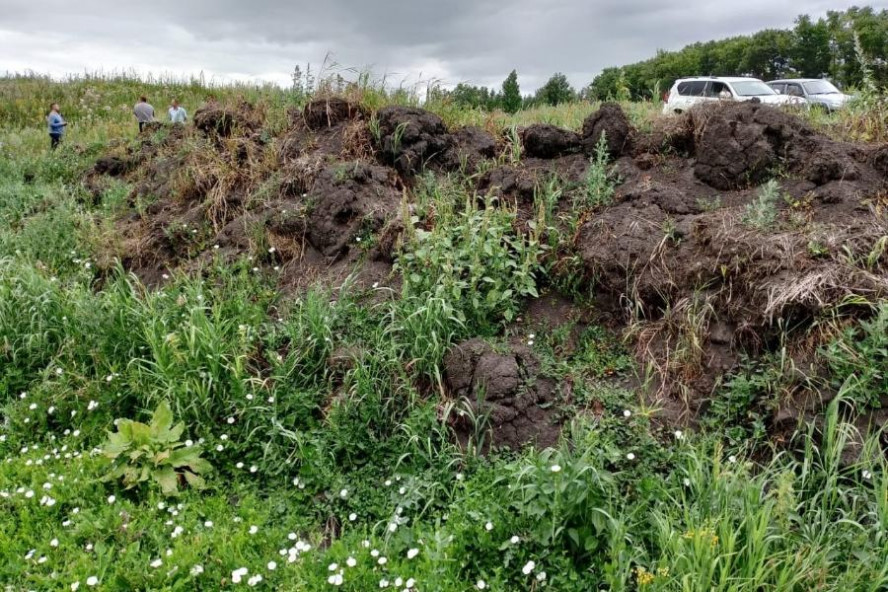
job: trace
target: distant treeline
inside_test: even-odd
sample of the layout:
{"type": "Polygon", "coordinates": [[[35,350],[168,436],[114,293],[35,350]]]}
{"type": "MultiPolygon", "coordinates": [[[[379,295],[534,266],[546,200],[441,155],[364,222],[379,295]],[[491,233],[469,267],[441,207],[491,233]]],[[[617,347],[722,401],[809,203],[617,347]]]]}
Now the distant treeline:
{"type": "Polygon", "coordinates": [[[642,99],[667,90],[677,78],[696,75],[751,76],[767,80],[787,77],[828,78],[842,87],[862,88],[871,85],[881,89],[888,84],[888,62],[885,57],[888,46],[888,10],[875,11],[870,7],[860,8],[854,7],[843,12],[831,11],[816,21],[806,15],[799,16],[791,30],[767,29],[751,35],[693,44],[674,52],[661,51],[651,59],[621,67],[607,68],[591,83],[585,94],[594,100],[612,97],[642,99]]]}
{"type": "Polygon", "coordinates": [[[754,34],[692,44],[678,51],[660,51],[652,59],[620,67],[605,68],[585,89],[577,90],[572,87],[564,74],[556,73],[533,95],[520,96],[515,70],[510,74],[500,89],[461,84],[450,90],[435,88],[436,98],[447,99],[461,106],[489,110],[500,108],[508,112],[539,105],[553,105],[578,99],[599,100],[612,99],[650,99],[668,90],[677,78],[696,75],[751,76],[768,80],[786,77],[829,78],[841,87],[882,89],[888,85],[888,10],[875,11],[872,7],[853,7],[845,11],[831,11],[816,21],[807,15],[799,15],[792,30],[768,29],[754,34]]]}

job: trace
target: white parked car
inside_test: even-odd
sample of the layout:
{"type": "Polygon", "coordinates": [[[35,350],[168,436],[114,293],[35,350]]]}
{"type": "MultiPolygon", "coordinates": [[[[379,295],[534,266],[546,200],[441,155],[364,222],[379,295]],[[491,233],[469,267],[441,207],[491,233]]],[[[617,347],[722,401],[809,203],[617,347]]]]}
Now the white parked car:
{"type": "Polygon", "coordinates": [[[746,77],[692,77],[677,80],[670,91],[664,105],[663,113],[682,113],[697,104],[715,101],[755,101],[776,106],[791,105],[803,106],[807,102],[802,98],[780,94],[762,81],[758,79],[746,77]]]}
{"type": "Polygon", "coordinates": [[[822,79],[785,79],[772,81],[767,84],[780,94],[784,95],[804,98],[811,106],[820,106],[831,112],[844,106],[854,97],[843,93],[830,82],[822,79]]]}

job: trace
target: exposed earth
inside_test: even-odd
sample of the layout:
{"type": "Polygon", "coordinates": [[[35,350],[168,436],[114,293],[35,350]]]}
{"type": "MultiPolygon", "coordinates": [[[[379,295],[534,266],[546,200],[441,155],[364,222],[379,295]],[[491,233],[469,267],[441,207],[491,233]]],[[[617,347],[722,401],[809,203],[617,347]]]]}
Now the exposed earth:
{"type": "MultiPolygon", "coordinates": [[[[572,269],[591,297],[582,300],[548,287],[548,296],[526,304],[526,314],[511,329],[603,322],[630,345],[640,366],[653,371],[647,394],[664,425],[683,425],[697,421],[720,379],[735,369],[742,359],[784,349],[800,368],[809,363],[818,344],[815,320],[842,302],[846,313],[867,314],[854,308],[854,295],[872,299],[888,295],[888,254],[877,245],[888,232],[888,147],[837,142],[817,133],[790,114],[752,103],[711,106],[657,122],[652,130],[635,130],[617,104],[605,104],[576,131],[538,124],[519,131],[523,156],[515,161],[505,130],[448,129],[437,115],[415,108],[389,106],[373,114],[342,99],[317,100],[290,114],[288,130],[275,138],[262,129],[262,115],[251,105],[210,105],[196,112],[194,128],[148,128],[134,145],[115,147],[99,161],[84,181],[98,196],[110,177],[125,178],[135,187],[129,199],[136,213],[118,221],[119,243],[108,247],[108,267],[115,256],[148,285],[159,285],[173,269],[196,273],[212,259],[233,260],[249,254],[257,267],[281,267],[280,290],[297,291],[317,281],[334,288],[355,271],[357,288],[380,282],[398,285],[393,269],[405,220],[414,205],[414,188],[423,174],[464,174],[473,182],[479,199],[491,197],[518,207],[517,233],[529,233],[540,187],[556,175],[565,189],[556,209],[569,212],[602,136],[618,184],[612,204],[574,213],[580,223],[554,256],[578,262],[572,269]],[[759,226],[747,220],[763,192],[762,183],[774,180],[773,219],[759,226]]],[[[533,351],[516,338],[501,352],[478,338],[456,345],[444,361],[447,393],[488,417],[495,445],[552,444],[563,420],[551,402],[570,397],[570,388],[545,375],[533,351]]],[[[796,404],[773,411],[771,429],[802,416],[814,417],[822,404],[801,387],[793,394],[796,404]]],[[[457,417],[453,423],[458,435],[470,428],[457,417]]]]}

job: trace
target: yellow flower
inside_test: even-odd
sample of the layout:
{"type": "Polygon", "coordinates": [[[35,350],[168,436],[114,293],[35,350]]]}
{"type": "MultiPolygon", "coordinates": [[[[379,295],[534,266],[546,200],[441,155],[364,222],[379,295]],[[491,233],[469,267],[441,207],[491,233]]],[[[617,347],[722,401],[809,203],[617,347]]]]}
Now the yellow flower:
{"type": "Polygon", "coordinates": [[[654,574],[647,571],[643,566],[639,566],[635,568],[636,576],[636,580],[639,587],[643,587],[648,585],[654,582],[655,578],[654,574]]]}

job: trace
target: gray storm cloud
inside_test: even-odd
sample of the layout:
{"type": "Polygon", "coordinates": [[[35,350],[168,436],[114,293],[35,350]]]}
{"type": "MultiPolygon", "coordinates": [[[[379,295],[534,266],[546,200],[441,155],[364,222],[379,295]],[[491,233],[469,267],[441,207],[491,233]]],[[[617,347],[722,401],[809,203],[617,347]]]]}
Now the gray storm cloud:
{"type": "Polygon", "coordinates": [[[676,49],[688,43],[746,33],[769,27],[789,27],[800,12],[819,16],[829,9],[841,10],[855,3],[812,1],[785,3],[761,0],[732,3],[691,0],[680,2],[634,0],[590,2],[582,0],[516,0],[509,2],[482,0],[286,1],[282,0],[160,1],[136,6],[98,0],[76,2],[0,0],[0,71],[32,71],[60,76],[70,72],[131,70],[141,73],[187,75],[202,72],[224,79],[286,81],[295,64],[319,65],[330,52],[338,64],[359,69],[370,67],[378,75],[389,74],[390,81],[435,79],[451,85],[462,81],[497,86],[511,69],[518,69],[523,90],[531,91],[557,70],[566,73],[575,86],[587,85],[602,68],[632,62],[653,55],[657,49],[676,49]]]}

